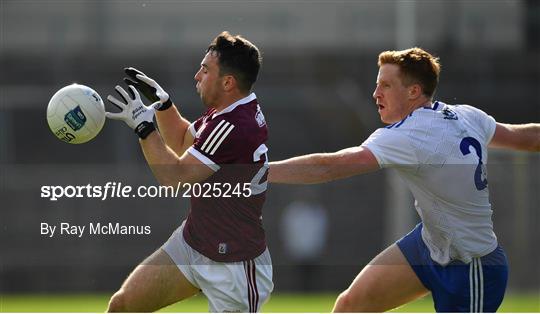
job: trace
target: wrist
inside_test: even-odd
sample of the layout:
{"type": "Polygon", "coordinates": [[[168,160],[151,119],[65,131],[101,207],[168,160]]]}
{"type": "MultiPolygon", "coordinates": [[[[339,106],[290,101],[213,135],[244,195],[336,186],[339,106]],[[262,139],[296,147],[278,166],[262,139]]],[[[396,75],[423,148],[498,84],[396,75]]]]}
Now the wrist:
{"type": "Polygon", "coordinates": [[[144,139],[150,134],[156,130],[154,123],[149,121],[144,121],[139,124],[138,124],[134,130],[134,132],[140,137],[138,138],[144,139]]]}
{"type": "Polygon", "coordinates": [[[162,103],[160,103],[154,108],[158,111],[162,111],[166,110],[172,106],[173,104],[170,98],[168,100],[162,103]]]}

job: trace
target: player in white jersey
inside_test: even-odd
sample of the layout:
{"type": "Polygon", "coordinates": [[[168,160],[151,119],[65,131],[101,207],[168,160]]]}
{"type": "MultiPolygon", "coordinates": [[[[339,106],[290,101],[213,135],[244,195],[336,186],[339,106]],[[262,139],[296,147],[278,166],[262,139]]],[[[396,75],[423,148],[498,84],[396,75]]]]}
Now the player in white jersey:
{"type": "Polygon", "coordinates": [[[309,184],[325,182],[386,168],[394,168],[407,184],[416,199],[415,206],[422,220],[411,232],[376,256],[358,275],[348,289],[339,295],[334,308],[336,312],[386,311],[414,300],[431,292],[438,312],[483,312],[496,311],[502,301],[507,282],[508,268],[505,253],[498,244],[493,229],[486,171],[488,146],[540,152],[540,124],[511,125],[499,123],[482,111],[470,106],[452,106],[432,100],[438,81],[440,69],[438,59],[418,47],[402,51],[387,51],[380,53],[378,61],[379,69],[374,96],[382,122],[390,125],[374,132],[361,146],[348,148],[334,153],[312,154],[270,163],[269,181],[274,183],[309,184]]]}

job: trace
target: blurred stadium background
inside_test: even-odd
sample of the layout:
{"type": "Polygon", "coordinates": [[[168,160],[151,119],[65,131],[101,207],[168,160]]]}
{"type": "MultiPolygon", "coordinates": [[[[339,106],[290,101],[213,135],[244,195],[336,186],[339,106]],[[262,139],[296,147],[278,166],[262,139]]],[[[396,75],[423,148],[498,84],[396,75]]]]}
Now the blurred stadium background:
{"type": "MultiPolygon", "coordinates": [[[[186,214],[188,201],[173,199],[65,199],[55,202],[40,198],[40,185],[101,184],[112,181],[135,185],[156,184],[142,156],[135,135],[121,123],[107,123],[99,136],[88,144],[73,146],[58,141],[48,129],[44,113],[49,99],[56,90],[73,82],[90,85],[105,98],[122,79],[124,66],[135,66],[157,80],[170,94],[185,116],[193,121],[203,110],[192,80],[210,40],[223,30],[245,35],[263,51],[264,63],[255,89],[270,127],[270,159],[275,160],[309,152],[330,151],[359,144],[375,129],[381,126],[371,96],[377,73],[376,59],[379,51],[419,46],[441,57],[443,70],[436,98],[449,103],[467,103],[483,109],[502,122],[520,123],[540,121],[540,2],[534,0],[492,1],[234,1],[0,1],[0,71],[0,153],[1,171],[0,304],[14,294],[109,293],[116,290],[132,268],[165,241],[186,214]],[[102,222],[152,226],[151,236],[126,236],[44,237],[39,234],[40,222],[83,224],[102,222]]],[[[325,185],[300,187],[271,185],[264,213],[264,222],[275,268],[275,292],[335,293],[347,287],[357,272],[379,251],[407,231],[418,221],[409,195],[391,173],[381,172],[325,185]]],[[[511,269],[509,291],[540,297],[540,232],[540,155],[492,151],[488,167],[496,233],[508,254],[511,269]]],[[[534,302],[526,311],[540,311],[540,301],[534,302]]]]}

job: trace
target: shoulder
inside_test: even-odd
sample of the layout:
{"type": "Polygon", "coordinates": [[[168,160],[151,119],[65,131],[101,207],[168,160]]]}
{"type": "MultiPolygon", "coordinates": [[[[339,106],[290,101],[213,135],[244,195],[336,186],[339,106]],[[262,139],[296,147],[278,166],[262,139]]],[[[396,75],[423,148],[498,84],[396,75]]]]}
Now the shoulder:
{"type": "Polygon", "coordinates": [[[442,121],[451,122],[457,121],[455,122],[456,127],[476,137],[483,142],[489,143],[495,131],[496,123],[494,118],[479,108],[467,104],[447,105],[445,104],[441,110],[441,114],[444,120],[442,121]]]}
{"type": "Polygon", "coordinates": [[[202,152],[213,156],[217,149],[221,146],[223,142],[232,137],[231,133],[234,131],[235,125],[227,121],[223,118],[207,120],[196,132],[195,136],[194,145],[196,147],[202,152]]]}
{"type": "Polygon", "coordinates": [[[257,102],[251,102],[249,103],[240,105],[233,109],[227,112],[219,114],[213,114],[207,117],[203,125],[196,132],[194,144],[201,152],[206,153],[210,156],[221,154],[237,155],[241,154],[245,151],[252,151],[257,147],[266,142],[268,134],[265,121],[257,102]]]}
{"type": "Polygon", "coordinates": [[[467,117],[469,117],[487,115],[485,112],[480,109],[470,105],[464,104],[457,104],[452,106],[446,105],[450,108],[462,116],[467,117]]]}
{"type": "Polygon", "coordinates": [[[457,113],[458,117],[476,123],[480,123],[481,125],[490,124],[488,125],[495,124],[495,119],[484,111],[476,107],[470,105],[464,104],[458,104],[451,106],[446,105],[451,110],[457,113]]]}
{"type": "Polygon", "coordinates": [[[444,106],[440,113],[447,119],[451,118],[456,119],[465,119],[475,121],[494,120],[491,116],[484,111],[476,107],[469,105],[465,104],[461,104],[451,105],[444,104],[444,106]]]}
{"type": "Polygon", "coordinates": [[[451,123],[461,120],[483,120],[487,117],[489,117],[485,112],[473,106],[461,104],[455,105],[450,105],[436,100],[431,107],[422,107],[415,110],[404,119],[391,125],[386,126],[385,128],[395,130],[409,130],[431,128],[440,126],[444,124],[451,123]]]}
{"type": "Polygon", "coordinates": [[[201,116],[190,125],[190,130],[195,137],[195,132],[201,130],[201,127],[205,126],[211,117],[215,112],[215,108],[210,108],[205,111],[201,116]]]}
{"type": "Polygon", "coordinates": [[[217,116],[220,118],[235,126],[235,132],[240,135],[246,138],[251,138],[253,134],[266,133],[267,129],[266,120],[259,103],[255,100],[239,106],[227,113],[217,116]]]}
{"type": "Polygon", "coordinates": [[[361,147],[367,148],[371,154],[375,157],[377,163],[381,168],[394,167],[398,167],[404,169],[411,169],[417,167],[418,163],[418,159],[416,151],[409,141],[409,139],[398,132],[382,128],[377,130],[365,141],[361,145],[361,147]]]}
{"type": "Polygon", "coordinates": [[[262,112],[260,105],[256,99],[236,107],[232,110],[228,112],[222,114],[221,116],[228,118],[226,119],[241,121],[245,123],[254,122],[255,117],[258,112],[262,112]]]}

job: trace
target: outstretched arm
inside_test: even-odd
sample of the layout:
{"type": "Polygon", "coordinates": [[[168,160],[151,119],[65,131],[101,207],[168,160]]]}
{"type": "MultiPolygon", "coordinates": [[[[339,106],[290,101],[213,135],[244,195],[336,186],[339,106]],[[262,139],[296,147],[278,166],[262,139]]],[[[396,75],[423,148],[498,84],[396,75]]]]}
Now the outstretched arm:
{"type": "Polygon", "coordinates": [[[522,124],[507,124],[497,123],[495,133],[488,147],[497,148],[502,148],[527,151],[540,152],[540,124],[536,123],[522,124]]]}
{"type": "Polygon", "coordinates": [[[345,149],[332,153],[320,153],[300,156],[280,161],[270,163],[269,177],[269,182],[274,183],[299,184],[313,184],[327,182],[377,170],[380,168],[378,163],[375,157],[369,149],[360,146],[345,149]]]}

